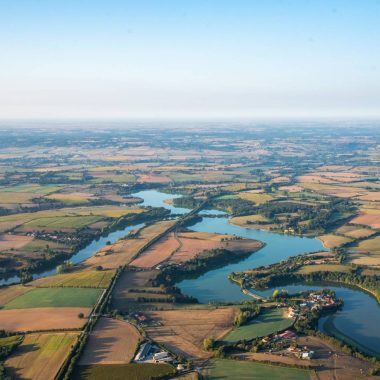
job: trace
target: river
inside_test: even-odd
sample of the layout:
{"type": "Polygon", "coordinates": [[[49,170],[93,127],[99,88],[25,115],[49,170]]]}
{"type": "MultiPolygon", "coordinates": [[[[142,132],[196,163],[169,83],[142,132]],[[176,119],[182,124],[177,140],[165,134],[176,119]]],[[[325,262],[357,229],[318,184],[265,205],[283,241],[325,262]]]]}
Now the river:
{"type": "MultiPolygon", "coordinates": [[[[228,275],[234,271],[239,271],[275,263],[286,259],[291,256],[302,254],[309,252],[326,250],[318,239],[288,235],[253,229],[248,229],[233,225],[228,222],[228,217],[223,217],[223,213],[213,210],[208,210],[202,215],[205,215],[201,221],[190,227],[191,230],[202,232],[211,232],[236,235],[246,238],[256,239],[266,243],[265,247],[243,260],[208,272],[194,279],[187,279],[176,284],[184,293],[196,297],[201,303],[218,302],[234,302],[250,298],[241,292],[239,287],[228,280],[228,275]],[[218,217],[209,217],[213,215],[218,217]]],[[[319,324],[320,329],[329,334],[333,334],[354,344],[370,354],[380,355],[380,306],[372,296],[360,290],[341,286],[332,286],[326,283],[326,287],[335,291],[338,297],[344,300],[343,309],[330,316],[321,318],[319,324]]],[[[293,293],[303,290],[320,289],[324,287],[320,285],[304,285],[300,284],[281,287],[293,293]]],[[[155,202],[159,199],[173,198],[171,195],[149,191],[149,199],[155,198],[154,206],[168,207],[166,203],[161,205],[155,202]]],[[[262,292],[257,291],[258,295],[267,296],[272,294],[273,288],[262,292]]],[[[178,210],[172,205],[170,209],[174,214],[182,213],[183,209],[178,210]]]]}
{"type": "MultiPolygon", "coordinates": [[[[221,268],[211,270],[195,279],[189,279],[181,281],[177,285],[184,293],[196,297],[201,303],[220,302],[234,302],[250,298],[242,293],[239,287],[228,280],[229,273],[275,263],[295,255],[324,250],[322,243],[317,239],[287,235],[252,229],[248,229],[230,224],[225,213],[217,210],[202,210],[203,219],[189,228],[195,231],[228,234],[259,240],[267,244],[263,248],[237,263],[229,264],[221,268]]],[[[320,329],[357,344],[362,350],[380,355],[380,307],[376,300],[368,294],[359,290],[345,287],[325,285],[336,291],[337,296],[344,299],[344,308],[331,316],[325,317],[320,320],[320,329]]],[[[124,228],[97,239],[71,257],[71,261],[77,264],[93,255],[109,241],[114,242],[128,234],[130,230],[141,227],[143,223],[124,228]]],[[[171,211],[173,215],[183,215],[191,210],[184,208],[179,208],[164,202],[165,200],[180,197],[180,195],[174,195],[151,190],[138,192],[132,195],[143,199],[142,206],[163,207],[171,211]]],[[[287,289],[290,293],[302,290],[323,288],[319,285],[288,285],[280,288],[287,289]]],[[[34,278],[45,277],[55,274],[55,270],[50,270],[34,275],[34,278]]],[[[17,276],[4,280],[0,280],[0,285],[13,283],[19,280],[17,276]]],[[[256,291],[261,295],[266,296],[272,294],[273,288],[262,292],[256,291]]]]}

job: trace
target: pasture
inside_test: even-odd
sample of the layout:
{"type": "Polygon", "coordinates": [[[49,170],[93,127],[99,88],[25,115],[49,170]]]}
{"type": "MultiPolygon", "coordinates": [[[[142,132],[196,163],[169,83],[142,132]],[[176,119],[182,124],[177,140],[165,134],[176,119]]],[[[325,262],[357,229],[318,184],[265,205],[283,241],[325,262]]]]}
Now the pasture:
{"type": "Polygon", "coordinates": [[[228,379],[251,380],[283,379],[294,380],[311,380],[311,372],[307,370],[271,365],[247,361],[226,360],[218,359],[212,362],[207,370],[206,369],[205,379],[210,380],[228,379]]]}
{"type": "Polygon", "coordinates": [[[249,340],[258,337],[266,336],[273,333],[283,330],[289,327],[293,324],[293,320],[289,318],[284,317],[284,309],[270,309],[263,311],[256,317],[246,324],[236,328],[231,331],[228,335],[223,338],[223,341],[231,342],[235,342],[241,340],[249,340]]]}
{"type": "Polygon", "coordinates": [[[37,287],[66,287],[89,288],[107,288],[109,285],[115,273],[115,270],[106,270],[102,271],[92,270],[86,271],[81,271],[70,273],[66,273],[39,279],[32,282],[30,285],[37,287]]]}
{"type": "Polygon", "coordinates": [[[78,333],[70,332],[65,333],[35,333],[25,335],[23,342],[5,362],[5,367],[6,371],[12,378],[40,380],[53,379],[70,351],[71,347],[77,339],[78,333]]]}
{"type": "Polygon", "coordinates": [[[102,289],[72,288],[36,288],[11,300],[4,305],[4,310],[33,308],[50,307],[91,307],[96,303],[102,292],[102,289]]]}
{"type": "Polygon", "coordinates": [[[95,325],[95,329],[91,333],[89,339],[81,356],[79,364],[82,365],[107,364],[126,364],[131,362],[134,356],[141,337],[139,331],[131,324],[125,321],[101,317],[95,325]]]}

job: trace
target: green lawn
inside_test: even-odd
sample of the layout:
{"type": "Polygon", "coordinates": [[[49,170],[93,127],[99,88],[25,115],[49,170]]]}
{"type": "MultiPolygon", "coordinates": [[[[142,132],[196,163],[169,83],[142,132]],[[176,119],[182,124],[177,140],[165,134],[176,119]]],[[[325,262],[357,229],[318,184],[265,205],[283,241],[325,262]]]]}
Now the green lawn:
{"type": "Polygon", "coordinates": [[[4,306],[4,309],[18,309],[27,308],[50,307],[91,307],[95,304],[102,292],[102,289],[82,288],[36,288],[13,299],[4,306]]]}
{"type": "Polygon", "coordinates": [[[175,370],[170,364],[159,364],[147,363],[145,364],[113,364],[101,365],[83,366],[79,365],[75,367],[74,373],[71,379],[78,380],[105,380],[103,379],[122,380],[130,379],[137,380],[149,380],[153,378],[157,378],[169,375],[175,375],[175,370]]]}
{"type": "Polygon", "coordinates": [[[223,340],[229,342],[234,342],[245,339],[248,340],[258,337],[265,336],[275,332],[283,330],[292,325],[293,320],[282,316],[283,310],[281,309],[270,309],[260,313],[258,317],[254,318],[251,322],[245,325],[236,328],[227,335],[223,340]]]}
{"type": "Polygon", "coordinates": [[[218,359],[213,362],[210,369],[207,370],[207,375],[204,377],[208,380],[234,379],[243,380],[262,380],[277,379],[300,380],[311,380],[311,372],[307,370],[270,365],[247,361],[223,360],[218,359]]]}

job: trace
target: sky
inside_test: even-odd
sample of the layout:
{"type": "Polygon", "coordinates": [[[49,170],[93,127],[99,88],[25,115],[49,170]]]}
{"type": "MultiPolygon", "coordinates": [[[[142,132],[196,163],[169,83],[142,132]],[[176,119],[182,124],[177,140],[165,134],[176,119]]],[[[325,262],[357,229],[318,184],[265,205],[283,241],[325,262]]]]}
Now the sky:
{"type": "Polygon", "coordinates": [[[380,118],[380,0],[374,0],[159,0],[63,0],[0,0],[0,119],[76,119],[213,119],[307,118],[380,118]]]}

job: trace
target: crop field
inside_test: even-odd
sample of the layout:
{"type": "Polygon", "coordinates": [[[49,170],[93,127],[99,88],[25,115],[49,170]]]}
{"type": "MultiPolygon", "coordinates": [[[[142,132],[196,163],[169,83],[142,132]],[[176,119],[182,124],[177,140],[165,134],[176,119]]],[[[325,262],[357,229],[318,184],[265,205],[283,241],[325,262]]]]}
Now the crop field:
{"type": "Polygon", "coordinates": [[[102,292],[102,289],[72,288],[36,288],[15,298],[3,305],[5,310],[30,308],[53,307],[91,307],[96,303],[102,292]]]}
{"type": "Polygon", "coordinates": [[[216,248],[225,249],[234,252],[253,252],[262,247],[262,244],[256,240],[248,239],[239,239],[235,240],[231,235],[225,235],[200,232],[186,232],[184,233],[180,233],[176,236],[180,242],[180,247],[177,251],[176,250],[170,259],[171,261],[179,263],[187,261],[193,258],[201,252],[205,250],[218,249],[216,248]]]}
{"type": "Polygon", "coordinates": [[[148,335],[154,340],[180,355],[186,357],[190,357],[194,359],[208,359],[212,354],[203,350],[203,342],[204,338],[212,336],[216,339],[220,338],[230,331],[232,328],[236,310],[232,308],[221,308],[208,310],[203,309],[159,311],[148,312],[149,317],[155,322],[152,325],[146,328],[148,335]]]}
{"type": "Polygon", "coordinates": [[[84,204],[88,203],[91,199],[95,199],[96,198],[92,195],[94,194],[86,193],[75,192],[73,193],[56,193],[48,195],[46,198],[64,203],[69,204],[84,204]]]}
{"type": "Polygon", "coordinates": [[[346,273],[350,271],[350,267],[346,265],[338,264],[318,264],[314,265],[306,265],[302,267],[298,270],[298,273],[305,274],[321,271],[338,272],[342,272],[346,273]]]}
{"type": "Polygon", "coordinates": [[[171,220],[169,221],[162,221],[141,229],[137,237],[122,239],[113,244],[106,246],[93,256],[84,262],[86,266],[95,267],[100,265],[106,269],[113,269],[117,268],[121,265],[125,265],[135,258],[140,249],[142,249],[148,242],[168,229],[176,222],[171,220]]]}
{"type": "Polygon", "coordinates": [[[142,213],[144,210],[138,207],[95,206],[94,206],[84,207],[54,209],[28,213],[21,213],[12,215],[0,216],[0,232],[25,224],[30,224],[30,227],[36,226],[41,227],[46,227],[52,223],[56,225],[52,226],[56,229],[60,227],[63,228],[74,228],[75,224],[78,229],[85,221],[85,225],[95,222],[104,218],[116,218],[130,214],[142,213]],[[60,226],[60,220],[64,219],[63,226],[65,227],[60,226]],[[81,220],[81,217],[86,218],[81,220]],[[73,219],[77,217],[79,219],[73,219]]]}
{"type": "Polygon", "coordinates": [[[252,339],[256,337],[260,337],[268,335],[285,329],[289,327],[293,324],[293,320],[289,318],[284,317],[284,309],[271,309],[262,311],[258,316],[246,324],[236,328],[229,333],[223,340],[229,342],[234,342],[245,339],[248,340],[252,339]]]}
{"type": "Polygon", "coordinates": [[[151,280],[157,277],[158,271],[153,270],[151,271],[124,271],[118,280],[115,287],[113,292],[112,303],[113,307],[119,310],[124,311],[130,310],[133,302],[135,302],[133,295],[129,290],[131,289],[144,289],[144,291],[149,287],[151,287],[151,280]]]}
{"type": "Polygon", "coordinates": [[[162,238],[146,250],[138,257],[129,264],[132,266],[143,268],[151,268],[170,257],[174,251],[180,247],[180,243],[175,237],[174,233],[170,233],[162,238]]]}
{"type": "Polygon", "coordinates": [[[91,333],[89,339],[81,356],[79,364],[82,365],[107,364],[126,364],[132,361],[141,337],[139,331],[131,324],[125,321],[101,317],[95,325],[95,329],[91,333]]]}
{"type": "Polygon", "coordinates": [[[40,380],[53,379],[70,351],[71,347],[77,339],[78,333],[69,332],[67,333],[56,333],[52,334],[44,333],[35,333],[25,335],[23,342],[5,362],[6,371],[14,378],[40,380]]]}
{"type": "Polygon", "coordinates": [[[89,366],[81,365],[76,366],[72,378],[75,380],[105,380],[103,379],[122,380],[130,379],[137,380],[150,380],[153,378],[158,378],[175,374],[175,370],[174,367],[168,364],[162,364],[144,363],[142,364],[124,364],[94,365],[89,366]]]}
{"type": "Polygon", "coordinates": [[[11,235],[5,234],[4,235],[0,235],[0,251],[4,251],[12,249],[18,249],[23,247],[34,239],[30,236],[15,235],[11,235]]]}
{"type": "Polygon", "coordinates": [[[344,225],[335,231],[339,233],[352,238],[359,238],[368,237],[374,234],[376,232],[375,231],[369,228],[361,227],[353,225],[344,225]]]}
{"type": "Polygon", "coordinates": [[[87,271],[81,271],[70,273],[66,273],[39,279],[38,279],[29,284],[36,287],[67,287],[90,288],[107,288],[109,285],[115,273],[115,270],[107,270],[101,271],[89,270],[87,271]]]}
{"type": "Polygon", "coordinates": [[[98,216],[65,216],[63,217],[41,218],[33,220],[24,224],[24,228],[28,229],[33,228],[37,228],[42,229],[40,228],[57,229],[79,229],[100,221],[102,218],[98,216]]]}
{"type": "Polygon", "coordinates": [[[258,193],[254,193],[249,191],[245,192],[242,192],[238,193],[238,197],[242,199],[247,200],[259,205],[267,202],[273,199],[273,197],[267,194],[258,193]]]}
{"type": "Polygon", "coordinates": [[[7,331],[18,332],[47,330],[60,329],[74,329],[81,328],[87,322],[87,318],[91,311],[91,308],[77,307],[65,307],[53,308],[45,307],[43,308],[15,309],[11,310],[0,309],[0,324],[1,328],[7,331]],[[78,315],[83,312],[84,318],[80,319],[78,315]]]}
{"type": "Polygon", "coordinates": [[[380,266],[380,236],[376,236],[376,237],[365,240],[360,241],[357,247],[353,247],[349,256],[350,260],[354,263],[360,265],[376,266],[380,266]]]}
{"type": "Polygon", "coordinates": [[[333,248],[338,247],[353,240],[348,237],[346,237],[338,235],[331,234],[327,234],[325,235],[319,236],[318,239],[322,241],[323,245],[327,248],[333,248]]]}
{"type": "Polygon", "coordinates": [[[380,211],[379,209],[371,208],[362,208],[360,211],[360,215],[354,218],[350,221],[350,223],[355,224],[364,225],[368,226],[372,228],[380,229],[380,211]]]}
{"type": "Polygon", "coordinates": [[[60,186],[50,185],[24,184],[26,185],[20,185],[8,187],[0,187],[0,191],[1,193],[5,192],[16,193],[28,193],[45,195],[60,190],[61,188],[60,186]]]}
{"type": "Polygon", "coordinates": [[[32,288],[21,285],[16,285],[12,286],[4,287],[0,288],[0,305],[1,307],[13,299],[31,290],[32,290],[32,288]]]}
{"type": "Polygon", "coordinates": [[[206,370],[205,379],[210,380],[228,379],[251,380],[285,379],[292,380],[311,380],[311,372],[307,370],[283,367],[247,361],[226,360],[218,359],[211,363],[209,368],[206,370]]]}
{"type": "Polygon", "coordinates": [[[270,222],[270,220],[264,216],[263,216],[259,214],[255,214],[253,215],[249,215],[237,217],[234,217],[229,220],[229,223],[244,227],[249,227],[250,225],[248,222],[255,224],[255,222],[270,222]]]}

